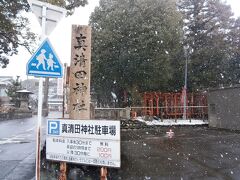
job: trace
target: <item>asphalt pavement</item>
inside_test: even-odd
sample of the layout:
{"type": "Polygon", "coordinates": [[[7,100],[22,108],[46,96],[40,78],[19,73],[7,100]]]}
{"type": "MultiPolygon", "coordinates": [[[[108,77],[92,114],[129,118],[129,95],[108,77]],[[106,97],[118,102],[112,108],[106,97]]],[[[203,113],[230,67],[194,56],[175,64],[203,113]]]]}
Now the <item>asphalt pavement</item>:
{"type": "Polygon", "coordinates": [[[25,180],[32,179],[35,175],[35,132],[36,118],[35,116],[31,118],[21,119],[2,121],[0,121],[0,180],[25,180]]]}
{"type": "MultiPolygon", "coordinates": [[[[35,168],[36,146],[36,135],[37,117],[36,115],[30,118],[18,119],[0,121],[0,180],[31,180],[35,178],[35,168]]],[[[46,127],[46,117],[42,117],[41,130],[42,128],[41,135],[41,149],[45,141],[46,127]]],[[[48,117],[49,118],[61,117],[61,112],[51,112],[48,117]]]]}
{"type": "Polygon", "coordinates": [[[207,127],[188,127],[157,127],[139,130],[127,130],[122,132],[121,151],[121,160],[122,162],[121,169],[117,170],[110,170],[111,175],[111,179],[132,179],[171,180],[181,180],[208,179],[210,180],[215,179],[219,180],[223,179],[229,180],[233,179],[236,180],[240,179],[240,133],[232,131],[211,129],[207,127]],[[174,133],[173,137],[169,137],[168,134],[170,128],[171,128],[174,133]]]}
{"type": "MultiPolygon", "coordinates": [[[[226,130],[212,129],[205,126],[197,126],[157,127],[155,126],[151,127],[141,126],[141,128],[135,125],[136,128],[124,128],[121,132],[121,168],[118,169],[108,168],[108,180],[119,180],[117,179],[126,180],[130,179],[137,180],[219,180],[238,180],[240,176],[240,132],[226,130]],[[168,132],[172,128],[173,133],[170,137],[168,132]]],[[[99,169],[98,167],[89,167],[70,164],[72,165],[68,165],[68,173],[71,168],[75,168],[72,174],[79,172],[78,174],[69,179],[93,180],[98,179],[99,169]]],[[[50,170],[43,169],[45,179],[56,179],[53,174],[57,175],[58,165],[51,162],[50,164],[53,168],[50,170]]]]}
{"type": "MultiPolygon", "coordinates": [[[[140,126],[137,128],[124,128],[121,132],[121,169],[108,168],[108,179],[119,179],[126,180],[130,179],[143,180],[166,180],[186,180],[203,179],[210,180],[215,179],[238,180],[240,176],[240,132],[226,130],[212,129],[205,126],[197,126],[189,127],[185,126],[171,127],[152,127],[140,126]],[[174,131],[173,136],[169,137],[167,133],[170,128],[174,131]]],[[[33,179],[35,174],[35,128],[37,121],[36,117],[19,120],[0,121],[0,180],[24,180],[33,179]]],[[[48,163],[42,170],[42,179],[57,179],[56,177],[58,168],[57,163],[48,163]]],[[[98,168],[75,165],[77,168],[81,168],[84,174],[78,179],[99,179],[95,177],[99,172],[98,168]]]]}

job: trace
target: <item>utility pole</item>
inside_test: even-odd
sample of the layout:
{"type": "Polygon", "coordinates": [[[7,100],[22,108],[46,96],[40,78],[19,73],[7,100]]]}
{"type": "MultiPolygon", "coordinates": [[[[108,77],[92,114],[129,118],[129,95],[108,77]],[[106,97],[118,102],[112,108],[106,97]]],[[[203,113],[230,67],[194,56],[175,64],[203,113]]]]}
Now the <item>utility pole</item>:
{"type": "Polygon", "coordinates": [[[186,108],[187,104],[187,80],[188,64],[188,48],[186,47],[184,47],[185,61],[185,67],[184,82],[184,86],[183,93],[184,91],[183,104],[184,107],[183,112],[183,117],[184,121],[186,119],[186,115],[187,107],[186,108]]]}

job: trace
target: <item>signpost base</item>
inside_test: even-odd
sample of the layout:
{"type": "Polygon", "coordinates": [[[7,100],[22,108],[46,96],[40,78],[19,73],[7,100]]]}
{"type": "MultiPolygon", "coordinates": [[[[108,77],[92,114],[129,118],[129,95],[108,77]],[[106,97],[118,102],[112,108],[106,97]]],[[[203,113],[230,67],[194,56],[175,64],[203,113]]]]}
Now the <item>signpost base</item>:
{"type": "Polygon", "coordinates": [[[67,180],[66,174],[67,166],[65,162],[61,162],[60,165],[60,174],[58,180],[67,180]]]}
{"type": "Polygon", "coordinates": [[[102,167],[100,171],[100,180],[107,180],[107,168],[106,167],[102,167]]]}

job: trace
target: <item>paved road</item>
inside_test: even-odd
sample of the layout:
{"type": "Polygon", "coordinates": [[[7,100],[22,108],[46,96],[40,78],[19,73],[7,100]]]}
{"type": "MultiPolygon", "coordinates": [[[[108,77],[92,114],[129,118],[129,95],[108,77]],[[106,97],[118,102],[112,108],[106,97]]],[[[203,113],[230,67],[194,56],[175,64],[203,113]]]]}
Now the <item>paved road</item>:
{"type": "Polygon", "coordinates": [[[112,179],[119,179],[158,180],[195,180],[193,179],[203,180],[240,180],[240,133],[231,131],[216,130],[205,127],[180,127],[172,128],[176,135],[172,138],[168,138],[166,135],[167,128],[160,127],[146,130],[134,130],[122,132],[121,153],[122,151],[122,168],[118,170],[112,171],[112,179]]]}
{"type": "MultiPolygon", "coordinates": [[[[163,179],[172,180],[205,179],[210,180],[214,179],[221,180],[238,180],[240,176],[240,132],[218,130],[210,129],[206,127],[176,127],[172,129],[175,133],[172,139],[166,136],[167,127],[158,127],[156,128],[151,128],[135,130],[123,130],[121,134],[121,160],[122,164],[120,169],[109,169],[109,179],[118,179],[155,180],[163,179]]],[[[33,179],[35,172],[35,129],[37,118],[36,117],[20,120],[0,121],[0,180],[24,180],[33,179]]],[[[95,179],[89,177],[87,179],[95,179]]]]}
{"type": "MultiPolygon", "coordinates": [[[[36,147],[35,143],[36,139],[36,134],[37,116],[33,116],[32,118],[18,119],[14,120],[0,121],[0,180],[28,180],[32,179],[35,175],[35,155],[36,147]]],[[[42,141],[44,141],[45,128],[46,122],[44,117],[42,120],[42,141]]],[[[51,117],[61,117],[60,113],[53,113],[48,116],[51,117]]]]}
{"type": "Polygon", "coordinates": [[[0,179],[9,180],[26,180],[34,178],[35,168],[35,132],[36,116],[30,118],[13,120],[3,121],[0,122],[0,170],[0,179]]]}

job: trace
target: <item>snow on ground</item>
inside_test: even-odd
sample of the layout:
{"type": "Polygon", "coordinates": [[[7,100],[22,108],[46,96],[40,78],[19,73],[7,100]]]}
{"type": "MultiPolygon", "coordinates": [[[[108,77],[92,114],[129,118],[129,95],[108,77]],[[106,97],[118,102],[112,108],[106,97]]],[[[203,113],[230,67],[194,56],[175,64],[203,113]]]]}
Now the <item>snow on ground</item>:
{"type": "Polygon", "coordinates": [[[144,122],[145,124],[150,126],[154,125],[165,126],[169,126],[186,125],[204,125],[208,124],[208,121],[207,120],[203,121],[205,120],[193,119],[185,119],[187,120],[179,119],[163,119],[163,121],[159,120],[161,119],[157,120],[147,121],[142,117],[137,117],[136,119],[137,121],[144,122]]]}

